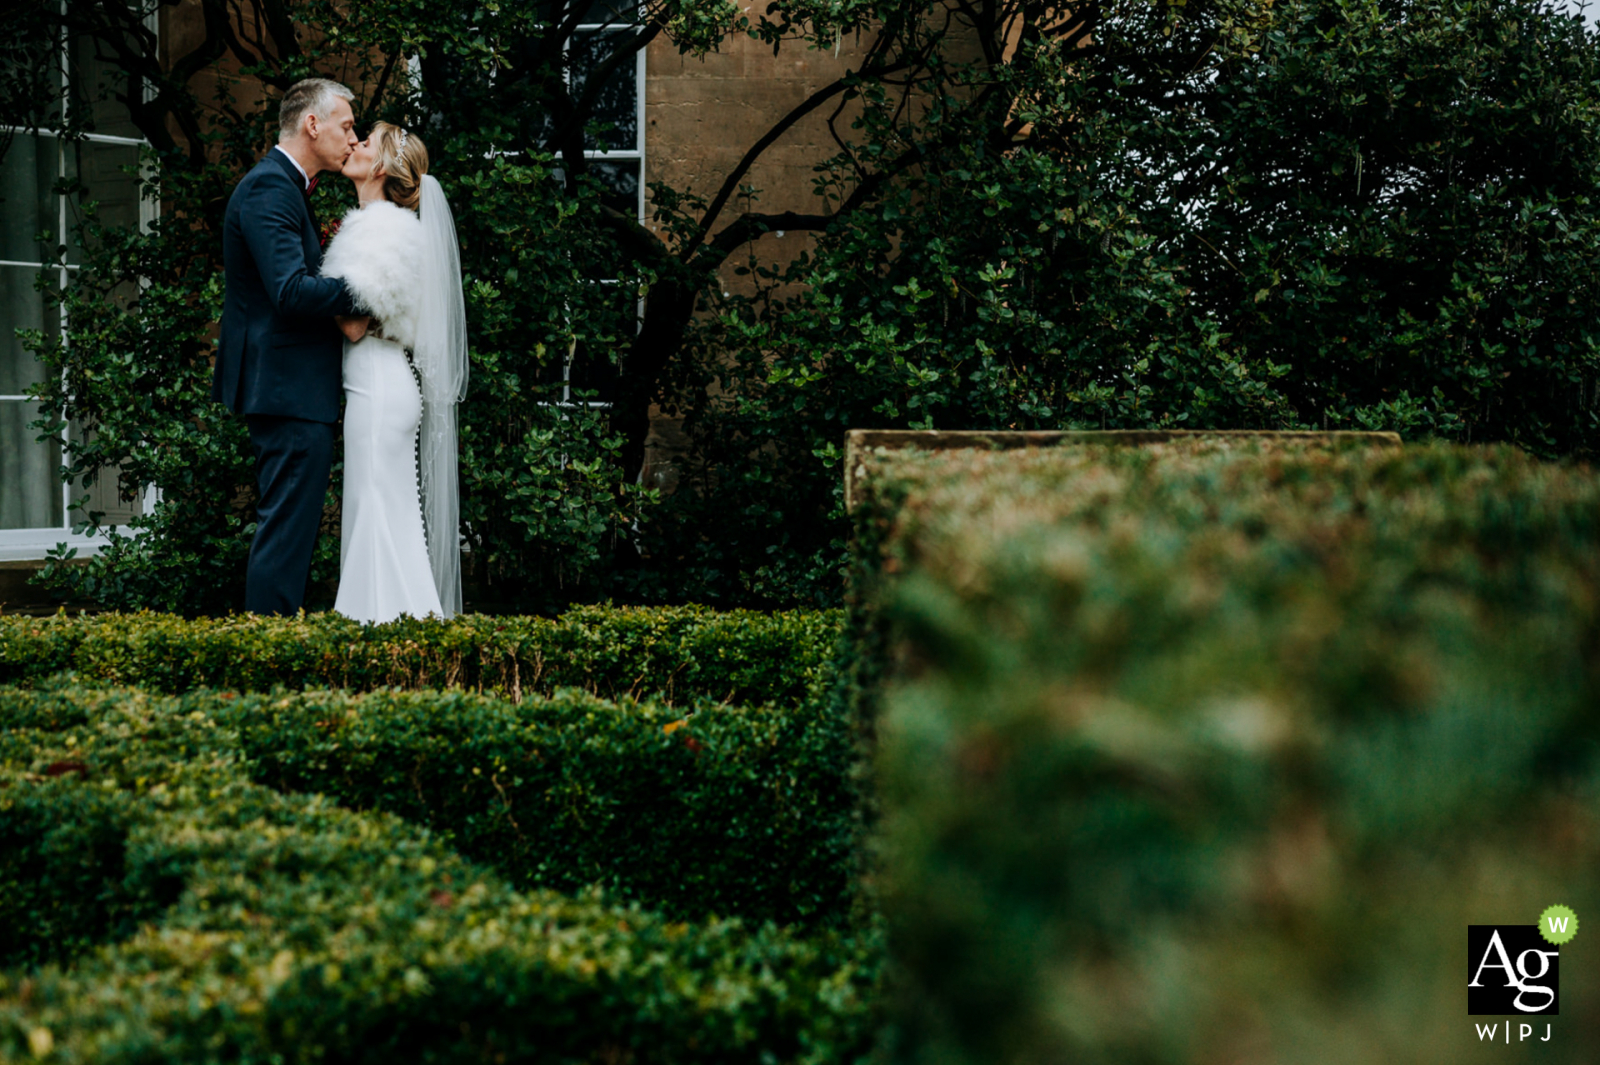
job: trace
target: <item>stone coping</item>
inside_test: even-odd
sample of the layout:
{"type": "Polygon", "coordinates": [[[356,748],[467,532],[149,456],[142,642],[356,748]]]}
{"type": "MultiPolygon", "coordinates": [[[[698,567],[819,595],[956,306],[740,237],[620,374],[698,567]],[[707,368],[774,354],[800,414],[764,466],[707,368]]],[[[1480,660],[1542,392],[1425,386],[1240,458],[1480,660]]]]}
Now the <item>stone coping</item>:
{"type": "Polygon", "coordinates": [[[936,450],[981,448],[995,450],[1086,444],[1134,446],[1203,437],[1242,440],[1279,440],[1329,444],[1358,443],[1384,447],[1400,447],[1402,438],[1394,432],[1346,431],[1206,430],[1118,430],[994,431],[887,430],[854,429],[846,432],[844,492],[847,509],[855,508],[857,482],[867,473],[865,463],[869,452],[911,449],[936,450]]]}

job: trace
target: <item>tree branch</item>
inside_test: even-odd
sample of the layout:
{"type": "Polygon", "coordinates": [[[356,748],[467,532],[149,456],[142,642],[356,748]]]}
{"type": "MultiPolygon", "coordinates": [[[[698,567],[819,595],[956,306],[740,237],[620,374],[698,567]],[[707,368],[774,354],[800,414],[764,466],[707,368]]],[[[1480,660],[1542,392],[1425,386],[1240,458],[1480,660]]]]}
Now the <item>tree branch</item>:
{"type": "MultiPolygon", "coordinates": [[[[772,126],[766,134],[751,146],[739,163],[727,176],[721,188],[701,219],[701,235],[708,233],[727,203],[738,189],[740,183],[757,160],[765,151],[803,118],[849,87],[849,79],[842,78],[818,91],[772,126]]],[[[908,64],[900,62],[871,72],[872,77],[905,68],[908,64]]],[[[686,263],[693,255],[702,240],[696,240],[679,255],[686,263]]]]}
{"type": "MultiPolygon", "coordinates": [[[[280,71],[286,61],[299,55],[301,51],[287,0],[255,0],[258,15],[272,39],[276,52],[274,58],[280,71]]],[[[282,89],[287,89],[283,75],[263,75],[263,79],[282,89]]]]}
{"type": "MultiPolygon", "coordinates": [[[[239,32],[235,33],[233,21],[233,5],[224,0],[201,0],[207,38],[216,37],[223,41],[227,49],[235,55],[243,66],[256,66],[264,61],[264,43],[258,36],[255,42],[256,51],[252,52],[241,38],[245,28],[245,17],[243,11],[239,13],[239,32]]],[[[259,27],[261,20],[258,13],[255,24],[259,27]]]]}
{"type": "Polygon", "coordinates": [[[722,230],[708,243],[696,258],[696,265],[713,266],[720,263],[740,245],[770,230],[818,231],[824,229],[843,212],[842,208],[831,215],[788,212],[774,214],[754,213],[745,214],[722,230]],[[702,262],[710,257],[715,253],[713,262],[702,262]]]}
{"type": "Polygon", "coordinates": [[[367,103],[365,108],[369,113],[376,112],[380,106],[390,78],[401,53],[397,51],[387,57],[371,97],[367,103]]]}

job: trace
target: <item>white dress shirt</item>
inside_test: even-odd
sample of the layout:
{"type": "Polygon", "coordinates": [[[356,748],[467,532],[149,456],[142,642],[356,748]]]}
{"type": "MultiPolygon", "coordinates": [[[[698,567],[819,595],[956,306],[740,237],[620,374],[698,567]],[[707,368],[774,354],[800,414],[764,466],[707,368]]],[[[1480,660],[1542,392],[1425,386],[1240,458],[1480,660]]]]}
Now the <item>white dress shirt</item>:
{"type": "Polygon", "coordinates": [[[280,145],[275,145],[274,148],[282,153],[289,158],[297,171],[301,174],[305,187],[309,188],[310,184],[310,177],[298,161],[280,145]]]}

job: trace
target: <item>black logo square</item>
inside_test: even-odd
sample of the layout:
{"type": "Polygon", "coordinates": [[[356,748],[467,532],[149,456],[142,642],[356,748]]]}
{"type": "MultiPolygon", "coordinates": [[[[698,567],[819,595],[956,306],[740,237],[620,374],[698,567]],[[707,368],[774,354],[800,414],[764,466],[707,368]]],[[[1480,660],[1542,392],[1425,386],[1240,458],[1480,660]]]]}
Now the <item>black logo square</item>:
{"type": "Polygon", "coordinates": [[[1468,927],[1468,1015],[1557,1015],[1559,949],[1542,938],[1536,925],[1473,925],[1468,927]]]}

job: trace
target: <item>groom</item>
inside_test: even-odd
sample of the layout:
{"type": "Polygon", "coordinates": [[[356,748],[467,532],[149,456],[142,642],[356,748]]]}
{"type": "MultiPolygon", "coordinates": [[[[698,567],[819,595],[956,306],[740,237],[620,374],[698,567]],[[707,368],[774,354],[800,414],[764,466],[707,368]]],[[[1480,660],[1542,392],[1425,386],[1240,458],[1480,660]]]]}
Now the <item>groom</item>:
{"type": "Polygon", "coordinates": [[[223,236],[225,294],[212,396],[246,419],[255,457],[259,493],[258,522],[248,561],[245,609],[259,614],[293,614],[301,607],[327,489],[341,392],[342,337],[334,317],[354,315],[353,299],[340,279],[318,277],[320,245],[308,198],[320,172],[341,170],[356,142],[350,89],[326,79],[307,79],[294,84],[281,101],[279,143],[238,184],[226,208],[223,236]]]}

